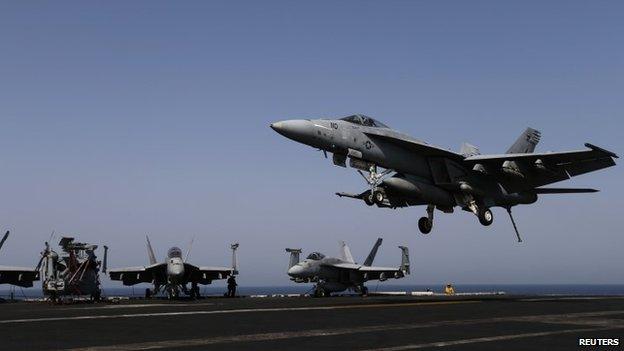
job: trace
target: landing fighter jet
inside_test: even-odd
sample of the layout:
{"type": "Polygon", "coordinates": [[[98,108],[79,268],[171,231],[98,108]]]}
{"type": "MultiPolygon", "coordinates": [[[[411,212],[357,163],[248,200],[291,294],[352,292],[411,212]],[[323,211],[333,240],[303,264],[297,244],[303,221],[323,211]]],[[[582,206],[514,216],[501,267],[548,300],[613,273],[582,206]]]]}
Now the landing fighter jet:
{"type": "MultiPolygon", "coordinates": [[[[9,284],[22,287],[32,287],[34,281],[38,281],[40,279],[39,274],[39,269],[30,267],[20,267],[0,266],[0,284],[9,284]]],[[[10,234],[8,230],[0,241],[0,250],[10,234]]]]}
{"type": "Polygon", "coordinates": [[[301,283],[316,282],[314,295],[318,297],[328,296],[333,292],[338,292],[351,289],[364,295],[368,293],[368,288],[364,286],[365,282],[371,280],[385,281],[390,278],[399,279],[410,273],[410,268],[408,248],[403,246],[398,246],[402,251],[401,265],[397,268],[379,267],[371,266],[378,250],[383,240],[379,237],[363,264],[355,263],[349,248],[344,241],[340,243],[341,258],[328,257],[318,252],[311,252],[304,261],[299,261],[302,249],[287,248],[286,252],[290,253],[290,258],[288,274],[294,282],[301,283]]]}
{"type": "Polygon", "coordinates": [[[533,153],[541,137],[539,131],[528,128],[504,154],[482,155],[476,146],[464,144],[458,153],[434,146],[394,130],[374,119],[363,115],[354,115],[339,119],[307,119],[282,121],[271,124],[271,128],[285,137],[321,150],[333,153],[333,164],[346,168],[346,161],[365,178],[371,188],[358,194],[336,193],[339,197],[349,197],[363,200],[369,206],[392,208],[427,205],[427,216],[420,218],[418,225],[422,234],[428,234],[433,226],[434,208],[449,214],[457,207],[475,214],[482,225],[487,226],[493,222],[491,207],[498,206],[507,209],[519,242],[521,241],[511,210],[514,205],[535,203],[541,194],[591,193],[598,190],[573,188],[543,188],[542,186],[565,180],[578,175],[613,166],[616,154],[588,143],[585,150],[559,152],[533,153]]]}
{"type": "Polygon", "coordinates": [[[163,289],[168,295],[169,299],[178,298],[180,291],[194,298],[199,296],[199,289],[198,284],[206,285],[211,283],[213,280],[224,279],[231,275],[238,275],[236,250],[240,244],[236,243],[231,245],[232,255],[232,267],[199,267],[186,262],[190,253],[190,246],[184,259],[182,257],[182,250],[177,247],[173,247],[168,250],[167,256],[165,262],[157,263],[154,252],[148,237],[146,237],[149,262],[149,266],[123,268],[110,270],[110,279],[115,280],[122,281],[124,285],[133,285],[141,283],[152,283],[155,289],[150,294],[156,294],[163,289]],[[189,290],[187,286],[190,282],[192,288],[189,290]]]}

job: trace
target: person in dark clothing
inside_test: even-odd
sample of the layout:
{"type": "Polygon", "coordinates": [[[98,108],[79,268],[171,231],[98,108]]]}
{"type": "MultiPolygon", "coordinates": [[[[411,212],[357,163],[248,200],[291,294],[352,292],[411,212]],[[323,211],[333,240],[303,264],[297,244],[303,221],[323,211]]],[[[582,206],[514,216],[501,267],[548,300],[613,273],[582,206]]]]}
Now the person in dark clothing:
{"type": "Polygon", "coordinates": [[[235,297],[237,284],[235,277],[233,275],[228,278],[227,283],[228,291],[227,296],[230,297],[235,297]]]}

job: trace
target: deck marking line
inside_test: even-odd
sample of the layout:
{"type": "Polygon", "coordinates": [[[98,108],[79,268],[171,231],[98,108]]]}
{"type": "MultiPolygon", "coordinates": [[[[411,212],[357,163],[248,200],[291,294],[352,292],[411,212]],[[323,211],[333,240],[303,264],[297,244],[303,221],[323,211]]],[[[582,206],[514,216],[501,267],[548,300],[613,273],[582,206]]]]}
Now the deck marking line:
{"type": "MultiPolygon", "coordinates": [[[[446,326],[469,325],[484,323],[493,323],[501,321],[510,322],[518,321],[533,322],[553,323],[564,324],[579,320],[579,315],[590,317],[612,314],[616,311],[598,311],[573,314],[561,314],[538,316],[502,317],[494,319],[488,318],[461,320],[451,320],[420,323],[385,325],[364,326],[351,328],[325,329],[263,333],[205,338],[174,340],[169,340],[112,345],[86,347],[82,348],[67,349],[73,351],[109,351],[158,349],[180,347],[193,347],[224,343],[270,341],[297,338],[333,336],[352,334],[417,329],[446,326]]],[[[522,338],[536,337],[555,334],[589,331],[624,329],[624,323],[618,320],[607,323],[603,320],[589,320],[584,323],[583,328],[569,329],[554,331],[506,335],[466,339],[420,344],[413,344],[387,348],[376,349],[382,351],[388,351],[429,347],[438,347],[458,345],[462,344],[522,338]]]]}
{"type": "Polygon", "coordinates": [[[548,336],[562,334],[566,334],[582,332],[590,332],[618,329],[617,327],[605,327],[601,328],[585,328],[567,329],[555,331],[512,334],[502,335],[489,337],[485,337],[455,340],[417,344],[412,344],[393,347],[379,348],[363,350],[364,351],[400,351],[427,348],[442,347],[462,345],[476,343],[481,343],[499,341],[510,340],[524,338],[530,338],[548,336]]]}
{"type": "Polygon", "coordinates": [[[247,313],[268,312],[308,311],[323,310],[348,309],[369,308],[384,308],[414,306],[444,305],[457,304],[478,303],[481,301],[437,301],[433,302],[398,303],[392,304],[372,304],[350,305],[328,306],[298,307],[272,308],[246,309],[218,310],[210,310],[171,312],[138,313],[134,314],[102,315],[73,316],[61,317],[52,317],[0,320],[0,324],[2,324],[60,321],[77,320],[108,319],[128,318],[168,316],[208,315],[217,314],[247,313]]]}

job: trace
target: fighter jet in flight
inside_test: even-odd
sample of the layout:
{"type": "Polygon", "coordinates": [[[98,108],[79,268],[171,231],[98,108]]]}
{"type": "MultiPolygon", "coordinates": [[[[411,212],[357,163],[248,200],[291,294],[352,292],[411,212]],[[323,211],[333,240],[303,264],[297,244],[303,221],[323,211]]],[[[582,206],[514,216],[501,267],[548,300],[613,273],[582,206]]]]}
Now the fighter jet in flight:
{"type": "Polygon", "coordinates": [[[181,291],[193,298],[199,297],[199,289],[198,284],[206,285],[211,283],[214,280],[224,279],[231,275],[238,275],[236,250],[240,244],[236,243],[231,245],[232,255],[232,267],[200,267],[187,263],[190,252],[190,246],[183,260],[182,255],[182,250],[177,247],[173,247],[168,250],[166,261],[158,263],[148,237],[146,235],[149,261],[149,266],[123,268],[110,270],[110,276],[111,280],[115,280],[122,281],[124,285],[133,285],[141,283],[152,283],[155,288],[145,295],[154,295],[164,289],[170,299],[177,298],[181,291]],[[189,283],[191,284],[191,289],[187,288],[189,283]]]}
{"type": "Polygon", "coordinates": [[[363,115],[353,115],[339,119],[311,119],[287,120],[271,124],[271,128],[283,136],[296,141],[333,154],[333,164],[346,168],[346,161],[365,178],[370,188],[358,194],[337,193],[338,196],[360,199],[370,206],[392,208],[427,205],[427,216],[420,218],[418,225],[421,232],[428,235],[433,226],[434,208],[446,213],[452,213],[455,207],[474,213],[482,225],[487,226],[494,222],[491,208],[497,206],[507,209],[519,242],[521,239],[511,212],[512,206],[535,203],[541,194],[587,193],[598,191],[594,189],[564,188],[543,188],[543,186],[565,180],[571,177],[609,167],[615,165],[616,154],[588,143],[585,150],[558,152],[534,153],[535,148],[541,136],[539,131],[528,128],[504,154],[482,155],[476,146],[464,144],[458,153],[434,146],[401,133],[374,119],[363,115]]]}
{"type": "Polygon", "coordinates": [[[305,260],[299,261],[302,250],[287,248],[286,251],[290,253],[290,260],[288,274],[294,282],[301,283],[316,282],[314,295],[318,297],[328,296],[333,292],[338,292],[350,289],[365,295],[369,291],[364,285],[365,281],[374,280],[384,281],[390,278],[399,279],[410,273],[410,268],[408,248],[403,246],[398,246],[402,251],[401,265],[397,268],[371,266],[376,255],[378,249],[383,241],[379,237],[363,264],[355,263],[349,248],[343,240],[340,244],[341,258],[328,257],[318,252],[310,253],[305,260]]]}

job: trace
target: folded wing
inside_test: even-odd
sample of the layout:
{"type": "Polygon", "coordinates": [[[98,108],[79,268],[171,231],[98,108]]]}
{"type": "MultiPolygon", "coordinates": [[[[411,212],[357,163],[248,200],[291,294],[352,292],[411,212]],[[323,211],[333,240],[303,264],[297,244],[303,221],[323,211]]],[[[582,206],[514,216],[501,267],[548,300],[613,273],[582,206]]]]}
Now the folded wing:
{"type": "Polygon", "coordinates": [[[39,280],[39,271],[32,268],[20,267],[0,266],[0,284],[9,284],[18,286],[23,287],[33,287],[33,281],[39,280]]]}

